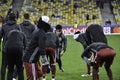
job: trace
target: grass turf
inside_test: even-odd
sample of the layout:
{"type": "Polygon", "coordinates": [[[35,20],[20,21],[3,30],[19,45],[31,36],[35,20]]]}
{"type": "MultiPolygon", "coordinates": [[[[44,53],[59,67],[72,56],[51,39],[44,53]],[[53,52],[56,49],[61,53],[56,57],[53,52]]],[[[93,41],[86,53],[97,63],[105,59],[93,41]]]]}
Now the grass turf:
{"type": "MultiPolygon", "coordinates": [[[[76,40],[73,40],[72,36],[67,36],[68,38],[68,45],[67,49],[65,53],[62,57],[64,72],[60,72],[58,68],[58,64],[56,64],[57,68],[56,76],[56,80],[92,80],[92,77],[81,77],[82,74],[86,73],[86,66],[85,62],[81,59],[81,53],[83,52],[83,48],[81,44],[80,43],[75,41],[76,40]]],[[[112,64],[111,68],[113,72],[113,74],[114,80],[120,80],[120,66],[119,68],[120,62],[120,52],[119,54],[120,50],[120,40],[119,42],[120,38],[120,35],[109,35],[107,36],[108,42],[108,44],[114,48],[116,52],[116,56],[114,60],[113,65],[112,64]]],[[[108,78],[106,74],[106,72],[104,68],[105,67],[101,67],[99,70],[99,72],[100,80],[108,80],[108,78]]],[[[47,80],[50,80],[51,78],[51,74],[47,74],[47,80]]],[[[1,57],[1,53],[0,56],[0,65],[1,63],[1,59],[2,61],[1,57]]],[[[26,79],[26,74],[25,77],[26,79]]]]}

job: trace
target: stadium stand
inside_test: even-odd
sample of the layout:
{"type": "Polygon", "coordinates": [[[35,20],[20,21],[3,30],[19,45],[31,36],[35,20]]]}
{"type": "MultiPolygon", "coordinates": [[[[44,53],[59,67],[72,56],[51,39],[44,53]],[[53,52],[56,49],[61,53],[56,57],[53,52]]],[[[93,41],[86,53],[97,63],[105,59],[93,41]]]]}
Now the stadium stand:
{"type": "MultiPolygon", "coordinates": [[[[77,22],[79,26],[80,25],[84,25],[86,22],[86,21],[92,20],[94,23],[103,24],[104,24],[104,20],[101,20],[105,18],[102,18],[101,8],[97,6],[96,2],[94,1],[96,0],[24,0],[24,1],[21,12],[20,13],[20,18],[18,19],[18,23],[19,23],[24,19],[21,17],[24,13],[28,12],[31,16],[31,21],[33,22],[37,20],[38,20],[39,17],[38,16],[46,15],[49,16],[51,20],[50,19],[50,23],[53,27],[54,26],[58,24],[70,26],[77,22]],[[87,20],[86,17],[87,13],[89,15],[89,19],[87,20]]],[[[114,0],[112,3],[114,16],[115,16],[115,19],[118,25],[120,22],[120,17],[119,19],[120,15],[120,4],[116,1],[118,0],[114,0]]],[[[2,7],[0,7],[0,15],[1,13],[4,17],[6,15],[2,13],[6,12],[9,8],[9,7],[4,5],[4,3],[2,7]]]]}
{"type": "Polygon", "coordinates": [[[1,4],[0,7],[0,15],[4,17],[6,16],[8,9],[9,11],[10,6],[10,2],[6,4],[1,4]]]}
{"type": "Polygon", "coordinates": [[[93,20],[95,22],[99,24],[102,24],[102,22],[100,8],[95,5],[97,4],[93,1],[85,0],[61,0],[55,1],[53,2],[49,0],[46,2],[42,0],[41,1],[33,0],[26,0],[23,5],[23,7],[21,13],[21,14],[25,12],[29,12],[32,17],[31,18],[32,21],[36,20],[38,17],[39,16],[44,15],[48,15],[51,19],[51,25],[54,26],[58,24],[65,25],[72,25],[76,22],[80,25],[84,25],[87,20],[86,21],[85,15],[86,13],[89,14],[90,19],[88,20],[93,20]],[[95,17],[96,15],[96,19],[92,19],[93,14],[95,17]]]}
{"type": "Polygon", "coordinates": [[[115,17],[116,23],[119,24],[120,24],[120,2],[119,4],[118,0],[116,0],[112,2],[113,9],[113,13],[115,17]]]}
{"type": "Polygon", "coordinates": [[[0,27],[1,27],[8,12],[10,8],[12,1],[12,0],[9,1],[8,3],[4,4],[3,5],[2,0],[0,2],[0,27]]]}

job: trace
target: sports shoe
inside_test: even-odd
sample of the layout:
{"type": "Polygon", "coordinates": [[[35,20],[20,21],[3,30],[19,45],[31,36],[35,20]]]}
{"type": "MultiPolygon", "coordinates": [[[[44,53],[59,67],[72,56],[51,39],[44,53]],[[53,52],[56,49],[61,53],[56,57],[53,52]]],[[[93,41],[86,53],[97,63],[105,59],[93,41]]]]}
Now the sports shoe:
{"type": "Polygon", "coordinates": [[[89,73],[81,75],[83,77],[87,77],[92,76],[92,73],[88,74],[89,73]]]}
{"type": "Polygon", "coordinates": [[[61,68],[60,71],[63,72],[65,71],[61,68]]]}

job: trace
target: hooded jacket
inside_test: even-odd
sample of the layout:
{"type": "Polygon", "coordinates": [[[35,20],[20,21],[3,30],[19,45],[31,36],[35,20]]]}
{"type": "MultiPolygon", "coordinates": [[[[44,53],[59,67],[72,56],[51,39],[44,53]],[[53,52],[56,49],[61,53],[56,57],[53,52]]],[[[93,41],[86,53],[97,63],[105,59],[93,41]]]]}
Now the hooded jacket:
{"type": "Polygon", "coordinates": [[[63,50],[64,50],[65,53],[67,46],[67,37],[61,32],[62,33],[58,36],[59,40],[59,48],[63,50]]]}
{"type": "Polygon", "coordinates": [[[31,36],[33,32],[35,29],[34,25],[29,22],[29,21],[26,20],[24,21],[20,24],[21,31],[24,32],[24,33],[26,36],[28,42],[30,42],[31,36]]]}
{"type": "Polygon", "coordinates": [[[46,32],[49,30],[50,26],[49,24],[43,21],[39,21],[37,27],[39,28],[33,32],[32,37],[32,38],[29,45],[26,50],[25,55],[23,57],[23,61],[28,62],[33,62],[34,63],[39,61],[40,55],[45,55],[45,47],[46,49],[45,43],[47,36],[46,37],[46,32]]]}
{"type": "Polygon", "coordinates": [[[9,32],[10,31],[15,29],[16,30],[20,30],[18,24],[17,26],[16,21],[11,20],[7,21],[7,22],[5,25],[4,23],[0,31],[0,39],[4,38],[3,39],[3,46],[6,40],[6,37],[9,32]]]}
{"type": "Polygon", "coordinates": [[[59,38],[58,37],[55,33],[51,32],[47,32],[46,47],[48,48],[49,47],[54,48],[58,48],[59,46],[59,38]]]}
{"type": "Polygon", "coordinates": [[[109,46],[105,43],[101,42],[95,42],[91,44],[84,50],[84,51],[81,56],[83,58],[88,56],[89,55],[89,51],[90,52],[94,53],[95,56],[100,49],[109,48],[113,49],[113,48],[109,46]]]}
{"type": "Polygon", "coordinates": [[[93,24],[89,26],[86,30],[86,34],[88,38],[89,44],[93,43],[94,42],[102,42],[107,43],[107,39],[103,31],[103,29],[100,25],[96,24],[93,24]]]}
{"type": "Polygon", "coordinates": [[[18,30],[12,30],[10,31],[9,31],[8,35],[6,37],[5,50],[8,49],[17,49],[15,48],[20,49],[22,50],[25,49],[26,45],[26,38],[23,32],[22,32],[18,30]]]}
{"type": "Polygon", "coordinates": [[[75,40],[79,42],[83,45],[84,49],[88,46],[88,42],[87,37],[85,33],[80,33],[76,39],[75,40]]]}

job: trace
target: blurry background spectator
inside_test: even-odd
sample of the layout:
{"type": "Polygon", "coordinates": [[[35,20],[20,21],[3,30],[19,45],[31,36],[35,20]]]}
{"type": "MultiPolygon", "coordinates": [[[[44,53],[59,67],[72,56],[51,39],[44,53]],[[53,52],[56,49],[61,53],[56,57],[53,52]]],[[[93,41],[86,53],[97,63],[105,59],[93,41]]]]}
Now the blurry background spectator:
{"type": "Polygon", "coordinates": [[[111,25],[111,20],[109,18],[105,23],[105,25],[111,25]]]}

